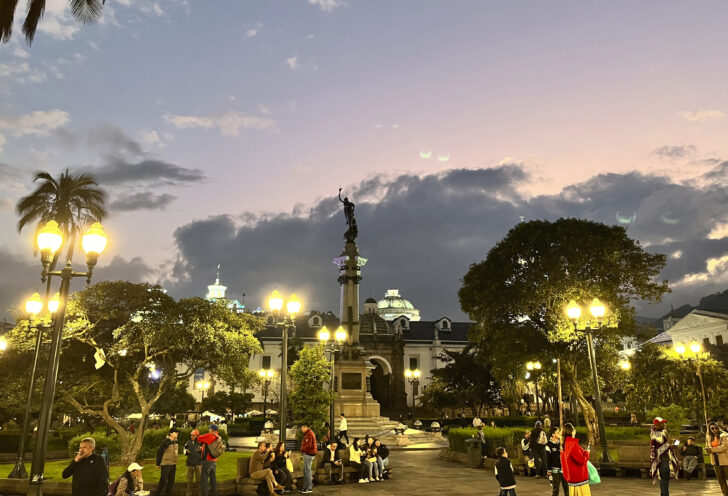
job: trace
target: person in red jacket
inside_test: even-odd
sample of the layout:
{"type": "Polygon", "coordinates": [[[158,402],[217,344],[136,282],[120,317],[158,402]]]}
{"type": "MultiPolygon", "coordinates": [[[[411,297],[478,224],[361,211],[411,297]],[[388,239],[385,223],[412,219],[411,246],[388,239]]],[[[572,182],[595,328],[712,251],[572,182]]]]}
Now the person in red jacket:
{"type": "Polygon", "coordinates": [[[302,494],[313,493],[313,482],[311,468],[312,464],[317,452],[317,446],[316,437],[309,425],[304,423],[302,426],[302,430],[304,434],[301,444],[301,449],[303,461],[303,483],[302,494]]]}
{"type": "Polygon", "coordinates": [[[202,496],[217,496],[216,473],[216,466],[217,458],[211,457],[207,446],[219,438],[218,429],[217,425],[211,424],[208,432],[202,435],[197,438],[198,442],[203,446],[203,458],[201,466],[200,491],[202,496]]]}
{"type": "Polygon", "coordinates": [[[561,461],[563,476],[569,485],[569,496],[591,496],[587,463],[589,461],[590,451],[582,449],[576,436],[576,432],[572,424],[566,423],[563,430],[565,438],[562,452],[561,453],[561,461]]]}

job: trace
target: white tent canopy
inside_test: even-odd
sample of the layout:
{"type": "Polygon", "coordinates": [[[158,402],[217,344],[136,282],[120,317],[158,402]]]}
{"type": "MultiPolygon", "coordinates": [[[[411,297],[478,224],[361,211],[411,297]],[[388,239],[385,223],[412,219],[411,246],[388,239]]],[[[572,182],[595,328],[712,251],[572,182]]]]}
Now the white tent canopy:
{"type": "Polygon", "coordinates": [[[209,411],[206,411],[202,413],[203,418],[204,417],[209,417],[211,421],[223,420],[225,418],[221,416],[213,413],[209,411]]]}

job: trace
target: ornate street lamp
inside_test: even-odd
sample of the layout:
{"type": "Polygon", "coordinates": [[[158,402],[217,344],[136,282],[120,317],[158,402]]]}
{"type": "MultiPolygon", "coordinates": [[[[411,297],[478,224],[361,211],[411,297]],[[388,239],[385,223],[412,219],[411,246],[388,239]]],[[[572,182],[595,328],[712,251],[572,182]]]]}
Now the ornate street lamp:
{"type": "Polygon", "coordinates": [[[51,422],[52,410],[58,372],[61,344],[71,280],[75,277],[85,277],[88,285],[92,277],[93,271],[99,256],[105,248],[108,240],[100,223],[94,223],[82,237],[82,246],[86,254],[87,273],[73,271],[70,253],[65,266],[60,270],[50,270],[54,257],[63,244],[63,236],[56,222],[51,220],[37,234],[37,243],[41,256],[42,269],[41,276],[42,283],[54,276],[59,276],[61,280],[57,310],[54,316],[49,358],[39,419],[37,435],[30,476],[29,496],[42,496],[42,490],[48,434],[51,422]]]}
{"type": "Polygon", "coordinates": [[[330,433],[330,441],[334,436],[334,412],[335,404],[333,396],[334,396],[336,387],[335,364],[335,354],[341,350],[344,342],[346,341],[348,336],[343,326],[339,326],[332,337],[328,329],[325,325],[321,328],[317,334],[318,339],[324,347],[324,351],[329,353],[331,368],[331,374],[329,386],[332,396],[329,415],[330,419],[329,425],[330,433]]]}
{"type": "MultiPolygon", "coordinates": [[[[24,479],[28,478],[28,474],[24,464],[25,451],[26,447],[26,439],[28,435],[33,397],[33,393],[36,377],[37,368],[42,342],[43,331],[48,329],[49,326],[38,324],[35,327],[37,331],[33,362],[28,388],[23,424],[20,437],[16,462],[11,472],[7,477],[11,478],[24,479]]],[[[39,294],[36,291],[26,302],[25,309],[29,317],[29,327],[32,327],[43,307],[43,302],[39,294]]],[[[58,310],[60,294],[56,293],[52,299],[48,301],[48,309],[51,316],[58,310]]]]}
{"type": "Polygon", "coordinates": [[[415,397],[415,387],[418,386],[421,373],[419,369],[410,370],[412,369],[408,369],[404,372],[406,378],[411,385],[412,395],[412,411],[411,416],[414,421],[415,397]]]}
{"type": "Polygon", "coordinates": [[[260,377],[264,383],[264,394],[263,417],[265,421],[267,413],[267,401],[268,389],[271,381],[274,376],[274,370],[270,369],[262,369],[258,372],[260,377]]]}
{"type": "Polygon", "coordinates": [[[285,443],[286,439],[287,421],[287,401],[288,343],[289,327],[295,331],[295,318],[300,313],[302,305],[296,294],[291,294],[286,305],[287,314],[283,314],[281,311],[284,305],[284,299],[280,292],[275,288],[268,300],[268,306],[274,317],[274,326],[282,326],[282,362],[280,376],[281,381],[280,392],[280,420],[279,441],[285,443]]]}
{"type": "Polygon", "coordinates": [[[694,360],[696,365],[697,373],[699,379],[701,390],[703,406],[705,425],[708,425],[706,398],[702,374],[700,355],[702,347],[698,342],[694,342],[689,346],[693,356],[691,357],[685,354],[687,353],[686,346],[680,343],[675,346],[675,350],[681,358],[683,358],[690,362],[694,360]]]}
{"type": "MultiPolygon", "coordinates": [[[[594,298],[589,308],[592,318],[585,321],[583,328],[586,332],[588,351],[592,374],[593,390],[593,394],[595,398],[595,409],[597,414],[599,433],[602,449],[601,463],[606,464],[613,464],[614,462],[609,453],[600,392],[596,360],[592,336],[592,330],[600,330],[603,318],[606,314],[606,307],[598,298],[594,298]]],[[[567,315],[573,322],[575,329],[582,329],[579,323],[582,313],[582,308],[572,299],[565,309],[567,315]]]]}
{"type": "Polygon", "coordinates": [[[534,381],[536,400],[537,414],[540,418],[541,413],[539,400],[538,379],[538,373],[541,369],[542,365],[540,361],[534,361],[536,362],[529,361],[526,365],[527,370],[529,371],[530,375],[534,377],[533,383],[534,381]]]}
{"type": "Polygon", "coordinates": [[[209,381],[208,381],[201,380],[196,383],[196,389],[201,392],[201,404],[204,399],[206,391],[209,389],[211,385],[209,381]]]}

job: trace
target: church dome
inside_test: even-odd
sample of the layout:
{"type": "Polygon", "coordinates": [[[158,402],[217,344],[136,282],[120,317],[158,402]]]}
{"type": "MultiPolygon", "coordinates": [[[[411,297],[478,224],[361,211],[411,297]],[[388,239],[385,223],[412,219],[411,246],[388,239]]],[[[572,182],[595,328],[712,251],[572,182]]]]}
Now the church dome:
{"type": "Polygon", "coordinates": [[[381,316],[373,312],[366,313],[360,317],[360,334],[391,334],[390,329],[388,324],[381,316]]]}
{"type": "Polygon", "coordinates": [[[365,303],[377,303],[376,299],[372,298],[374,297],[370,297],[365,300],[365,303]]]}
{"type": "Polygon", "coordinates": [[[399,293],[398,289],[392,288],[387,291],[384,298],[377,302],[377,313],[387,321],[391,321],[398,317],[403,315],[407,317],[412,321],[420,321],[420,313],[411,302],[403,298],[399,293]]]}

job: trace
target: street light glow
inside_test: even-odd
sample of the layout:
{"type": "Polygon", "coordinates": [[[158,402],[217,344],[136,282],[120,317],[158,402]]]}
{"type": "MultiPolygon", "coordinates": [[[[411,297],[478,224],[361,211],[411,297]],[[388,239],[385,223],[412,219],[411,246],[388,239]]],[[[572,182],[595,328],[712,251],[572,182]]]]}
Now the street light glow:
{"type": "Polygon", "coordinates": [[[404,373],[405,373],[405,377],[409,379],[412,378],[413,372],[412,370],[408,369],[406,369],[404,373]]]}
{"type": "Polygon", "coordinates": [[[591,304],[590,309],[591,314],[596,318],[600,318],[604,316],[606,312],[606,307],[598,298],[594,298],[591,304]]]}
{"type": "Polygon", "coordinates": [[[702,347],[699,343],[695,342],[691,344],[690,348],[692,352],[696,354],[701,352],[702,351],[702,347]]]}
{"type": "Polygon", "coordinates": [[[26,312],[34,316],[35,316],[42,310],[43,304],[42,300],[38,292],[36,292],[26,301],[25,308],[26,312]]]}
{"type": "Polygon", "coordinates": [[[323,343],[325,343],[329,340],[330,336],[330,332],[326,326],[324,326],[318,331],[317,336],[319,340],[323,343]]]}
{"type": "Polygon", "coordinates": [[[2,352],[6,350],[8,345],[5,337],[4,336],[0,336],[0,352],[2,352]]]}
{"type": "Polygon", "coordinates": [[[419,369],[415,369],[413,372],[414,378],[418,380],[421,374],[421,373],[419,369]]]}
{"type": "Polygon", "coordinates": [[[37,246],[41,252],[47,252],[52,255],[58,251],[63,242],[63,236],[56,221],[50,219],[38,233],[37,238],[37,246]]]}
{"type": "Polygon", "coordinates": [[[48,305],[48,309],[51,314],[55,313],[58,309],[60,304],[60,293],[56,292],[54,296],[49,300],[48,305]]]}
{"type": "Polygon", "coordinates": [[[677,344],[674,349],[679,355],[683,355],[686,351],[686,349],[685,345],[681,344],[677,344]]]}
{"type": "Polygon", "coordinates": [[[301,306],[301,302],[295,294],[291,294],[286,305],[287,310],[290,315],[294,316],[300,312],[301,306]]]}
{"type": "Polygon", "coordinates": [[[336,341],[340,344],[344,342],[347,338],[347,334],[343,326],[339,326],[336,331],[335,336],[336,341]]]}
{"type": "Polygon", "coordinates": [[[104,231],[102,225],[98,222],[94,222],[82,238],[82,247],[87,254],[101,254],[105,248],[108,241],[108,238],[104,231]]]}
{"type": "Polygon", "coordinates": [[[273,311],[280,311],[283,306],[283,299],[281,293],[276,289],[274,289],[269,298],[268,303],[269,308],[273,311]]]}
{"type": "Polygon", "coordinates": [[[582,311],[580,306],[572,299],[566,307],[566,313],[569,318],[573,320],[577,320],[580,316],[582,311]]]}
{"type": "Polygon", "coordinates": [[[625,360],[620,362],[620,366],[624,371],[631,369],[631,363],[627,360],[625,360]]]}

